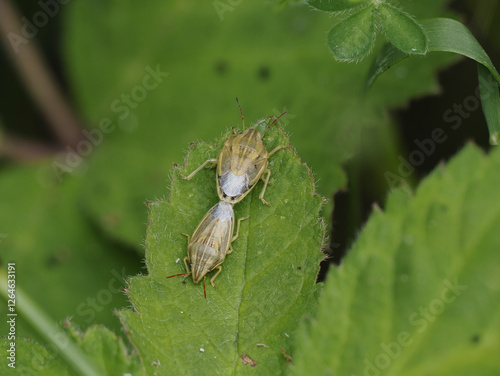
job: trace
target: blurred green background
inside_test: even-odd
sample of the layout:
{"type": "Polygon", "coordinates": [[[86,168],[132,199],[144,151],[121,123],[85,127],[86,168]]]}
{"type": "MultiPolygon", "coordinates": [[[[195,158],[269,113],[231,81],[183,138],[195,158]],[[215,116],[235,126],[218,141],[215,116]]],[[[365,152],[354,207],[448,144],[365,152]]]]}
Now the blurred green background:
{"type": "MultiPolygon", "coordinates": [[[[326,35],[336,20],[325,13],[314,11],[302,2],[293,1],[280,8],[277,1],[228,2],[96,0],[68,2],[64,5],[51,1],[52,9],[26,0],[15,2],[18,23],[35,25],[36,33],[18,48],[37,45],[72,109],[74,120],[88,131],[72,142],[63,142],[31,95],[26,82],[18,75],[19,53],[11,60],[13,47],[3,30],[4,48],[0,56],[0,256],[3,269],[7,262],[16,262],[18,285],[58,322],[70,317],[82,329],[95,322],[106,324],[119,333],[120,325],[112,310],[129,305],[121,291],[126,276],[148,272],[143,269],[144,242],[147,217],[147,201],[168,197],[169,172],[174,163],[182,164],[190,142],[214,140],[230,126],[241,127],[241,117],[234,97],[239,98],[247,126],[262,117],[288,111],[281,122],[302,160],[311,167],[316,176],[318,193],[331,200],[323,214],[333,230],[329,251],[337,263],[359,230],[375,201],[381,206],[390,187],[383,173],[390,171],[396,174],[401,160],[416,148],[414,141],[429,138],[433,129],[441,126],[450,137],[405,180],[413,186],[441,160],[452,156],[470,139],[487,149],[488,135],[481,109],[470,113],[457,130],[452,130],[442,114],[474,93],[477,83],[475,63],[447,54],[433,54],[423,58],[408,59],[385,73],[366,96],[362,96],[362,86],[373,55],[356,64],[334,62],[326,44],[326,35]],[[223,9],[213,6],[220,3],[227,4],[223,9]],[[85,155],[77,158],[74,151],[85,155]]],[[[405,1],[396,4],[417,18],[448,16],[465,22],[496,64],[500,57],[499,9],[494,1],[405,1]]],[[[36,335],[23,321],[18,327],[20,337],[36,335]]]]}

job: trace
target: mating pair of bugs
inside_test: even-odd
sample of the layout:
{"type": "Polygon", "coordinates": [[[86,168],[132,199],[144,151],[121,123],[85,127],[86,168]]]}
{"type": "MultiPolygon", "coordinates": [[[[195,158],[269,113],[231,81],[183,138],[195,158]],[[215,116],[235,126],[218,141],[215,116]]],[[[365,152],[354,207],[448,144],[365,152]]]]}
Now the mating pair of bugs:
{"type": "Polygon", "coordinates": [[[221,201],[209,210],[203,218],[191,237],[184,233],[188,238],[188,246],[187,255],[184,259],[186,273],[173,275],[166,278],[192,275],[193,282],[197,285],[210,272],[215,269],[219,269],[210,280],[213,287],[217,288],[214,281],[221,271],[226,255],[232,252],[231,243],[238,238],[240,223],[249,217],[240,218],[237,223],[236,233],[233,237],[234,225],[234,216],[233,205],[241,201],[253,188],[260,179],[264,180],[264,186],[259,196],[262,202],[269,205],[264,196],[271,172],[268,167],[268,158],[279,150],[291,147],[281,145],[268,152],[263,142],[263,137],[267,131],[284,113],[274,120],[267,128],[262,135],[254,128],[244,130],[244,119],[240,106],[240,112],[242,116],[243,129],[241,133],[233,128],[234,135],[229,136],[219,153],[217,158],[207,160],[187,176],[180,176],[189,181],[198,172],[212,162],[207,168],[217,167],[216,179],[218,195],[221,201]]]}

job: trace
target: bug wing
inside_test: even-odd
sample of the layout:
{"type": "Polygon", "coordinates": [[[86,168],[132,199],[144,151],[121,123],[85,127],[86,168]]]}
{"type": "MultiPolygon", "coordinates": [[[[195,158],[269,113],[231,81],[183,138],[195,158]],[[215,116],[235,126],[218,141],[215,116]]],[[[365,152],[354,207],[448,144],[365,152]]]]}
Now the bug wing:
{"type": "Polygon", "coordinates": [[[232,143],[235,136],[230,136],[226,141],[218,156],[217,179],[217,190],[219,198],[222,200],[234,203],[234,198],[242,193],[242,190],[239,186],[235,189],[232,185],[228,185],[228,177],[234,176],[231,170],[232,143]]]}
{"type": "Polygon", "coordinates": [[[232,143],[235,136],[230,136],[226,141],[218,156],[218,161],[217,172],[218,178],[226,173],[231,170],[231,165],[232,143]]]}
{"type": "Polygon", "coordinates": [[[201,244],[207,246],[216,250],[221,260],[223,260],[229,248],[234,228],[234,213],[231,205],[223,201],[221,201],[212,208],[209,211],[202,220],[192,236],[191,243],[201,244]]]}
{"type": "Polygon", "coordinates": [[[267,151],[266,153],[266,157],[261,157],[257,159],[247,168],[248,182],[249,190],[251,190],[261,177],[266,168],[268,163],[267,156],[267,151]]]}

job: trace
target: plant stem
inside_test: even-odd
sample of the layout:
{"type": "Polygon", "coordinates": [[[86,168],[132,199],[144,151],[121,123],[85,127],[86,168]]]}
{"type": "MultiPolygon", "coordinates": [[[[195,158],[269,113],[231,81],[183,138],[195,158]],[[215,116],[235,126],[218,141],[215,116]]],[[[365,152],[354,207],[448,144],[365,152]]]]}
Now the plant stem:
{"type": "Polygon", "coordinates": [[[47,119],[55,135],[61,144],[65,146],[75,146],[82,137],[80,124],[70,105],[63,95],[62,91],[39,50],[33,37],[24,35],[20,21],[21,17],[9,0],[0,0],[0,32],[6,51],[35,102],[47,119]]]}

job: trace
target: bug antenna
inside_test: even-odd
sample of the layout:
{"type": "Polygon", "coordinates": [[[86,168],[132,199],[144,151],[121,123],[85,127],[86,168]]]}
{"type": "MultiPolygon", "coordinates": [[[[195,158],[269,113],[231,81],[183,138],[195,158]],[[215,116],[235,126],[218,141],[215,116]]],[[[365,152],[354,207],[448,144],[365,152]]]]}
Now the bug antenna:
{"type": "Polygon", "coordinates": [[[203,280],[204,297],[206,300],[206,294],[205,281],[205,277],[203,280]]]}
{"type": "Polygon", "coordinates": [[[243,128],[243,132],[245,130],[244,119],[244,117],[242,111],[241,106],[237,97],[236,96],[236,100],[239,107],[240,113],[242,117],[243,128]]]}
{"type": "Polygon", "coordinates": [[[190,275],[186,273],[181,273],[183,274],[177,274],[166,277],[167,279],[180,276],[184,276],[185,277],[190,275]]]}
{"type": "Polygon", "coordinates": [[[283,113],[276,118],[274,120],[266,129],[262,135],[263,138],[265,134],[268,130],[273,124],[277,123],[278,119],[280,118],[288,112],[286,111],[283,112],[283,113]]]}

